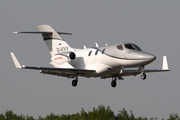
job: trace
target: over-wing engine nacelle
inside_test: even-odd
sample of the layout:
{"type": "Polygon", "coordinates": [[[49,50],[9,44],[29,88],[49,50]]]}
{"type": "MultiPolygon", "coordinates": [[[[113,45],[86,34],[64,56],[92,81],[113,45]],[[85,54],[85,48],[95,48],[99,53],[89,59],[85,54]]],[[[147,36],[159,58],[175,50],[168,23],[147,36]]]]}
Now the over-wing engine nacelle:
{"type": "Polygon", "coordinates": [[[77,57],[76,56],[74,52],[62,52],[64,53],[60,53],[55,55],[51,57],[52,62],[53,62],[60,65],[61,64],[65,63],[66,62],[70,62],[68,61],[73,60],[77,57]]]}

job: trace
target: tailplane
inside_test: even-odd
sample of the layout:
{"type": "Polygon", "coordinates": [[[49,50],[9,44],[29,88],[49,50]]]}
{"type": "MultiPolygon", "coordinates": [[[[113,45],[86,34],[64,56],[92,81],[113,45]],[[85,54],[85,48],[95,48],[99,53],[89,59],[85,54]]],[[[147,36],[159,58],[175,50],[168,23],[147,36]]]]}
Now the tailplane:
{"type": "Polygon", "coordinates": [[[47,46],[50,51],[51,56],[52,56],[59,53],[69,51],[73,51],[73,50],[59,34],[70,34],[68,33],[59,33],[54,30],[51,26],[47,25],[39,25],[41,26],[37,26],[39,31],[44,33],[42,33],[42,36],[47,46]]]}
{"type": "Polygon", "coordinates": [[[39,31],[40,32],[13,32],[16,33],[20,33],[35,34],[41,34],[50,52],[51,56],[55,56],[54,55],[62,52],[73,51],[75,50],[69,46],[66,42],[59,34],[62,34],[71,35],[71,33],[56,32],[51,26],[47,25],[39,25],[41,26],[37,26],[39,31]]]}

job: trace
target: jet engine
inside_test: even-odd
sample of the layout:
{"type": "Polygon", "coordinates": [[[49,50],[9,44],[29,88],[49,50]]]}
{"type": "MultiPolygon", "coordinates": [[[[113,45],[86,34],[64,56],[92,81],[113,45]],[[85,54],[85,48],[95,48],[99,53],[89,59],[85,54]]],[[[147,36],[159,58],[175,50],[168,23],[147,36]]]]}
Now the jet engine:
{"type": "Polygon", "coordinates": [[[73,60],[77,57],[76,56],[74,52],[62,52],[64,53],[60,53],[55,55],[51,57],[52,62],[53,62],[60,65],[61,64],[65,63],[66,62],[70,62],[68,61],[73,60]]]}

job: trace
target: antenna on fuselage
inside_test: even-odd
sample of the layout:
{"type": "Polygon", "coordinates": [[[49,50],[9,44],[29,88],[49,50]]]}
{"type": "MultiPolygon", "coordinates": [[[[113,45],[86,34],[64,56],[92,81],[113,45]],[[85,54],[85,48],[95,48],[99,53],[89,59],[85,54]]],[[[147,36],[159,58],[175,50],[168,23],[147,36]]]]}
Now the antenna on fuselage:
{"type": "Polygon", "coordinates": [[[86,48],[85,44],[84,46],[83,46],[85,50],[86,48]]]}
{"type": "Polygon", "coordinates": [[[96,47],[99,47],[97,43],[95,43],[96,47]]]}

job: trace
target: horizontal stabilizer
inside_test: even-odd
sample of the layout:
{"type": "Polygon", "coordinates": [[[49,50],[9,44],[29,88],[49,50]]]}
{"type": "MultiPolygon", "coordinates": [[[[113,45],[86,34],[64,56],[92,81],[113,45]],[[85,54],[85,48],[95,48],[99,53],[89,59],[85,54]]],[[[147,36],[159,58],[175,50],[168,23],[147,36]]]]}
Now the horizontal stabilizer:
{"type": "MultiPolygon", "coordinates": [[[[45,32],[41,31],[40,32],[38,31],[24,31],[22,32],[18,31],[16,32],[12,32],[16,34],[22,33],[29,34],[52,34],[52,32],[51,31],[47,32],[49,31],[43,31],[45,32]]],[[[72,33],[58,32],[56,33],[66,35],[72,35],[72,33]]]]}

